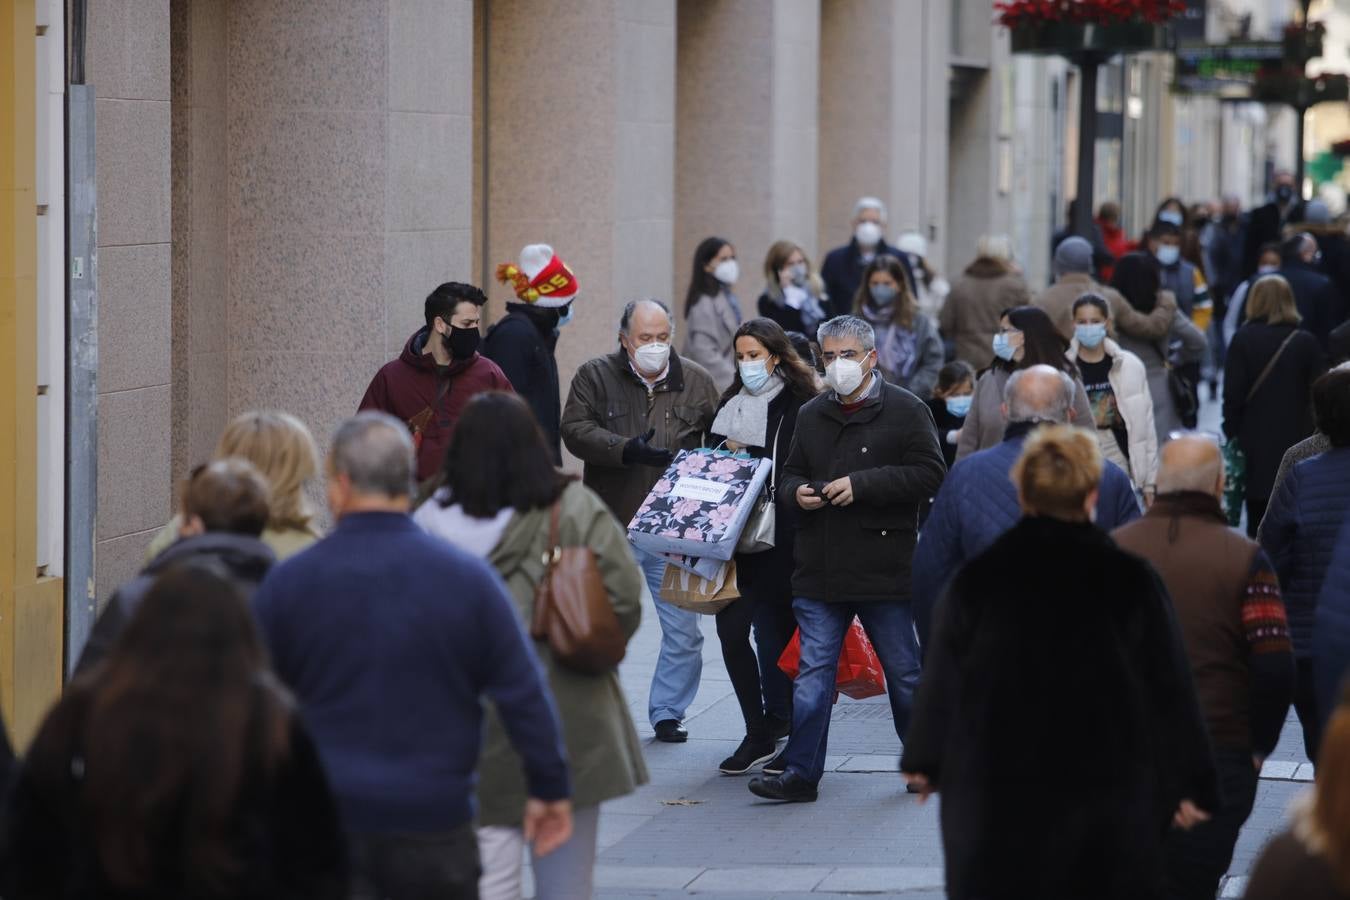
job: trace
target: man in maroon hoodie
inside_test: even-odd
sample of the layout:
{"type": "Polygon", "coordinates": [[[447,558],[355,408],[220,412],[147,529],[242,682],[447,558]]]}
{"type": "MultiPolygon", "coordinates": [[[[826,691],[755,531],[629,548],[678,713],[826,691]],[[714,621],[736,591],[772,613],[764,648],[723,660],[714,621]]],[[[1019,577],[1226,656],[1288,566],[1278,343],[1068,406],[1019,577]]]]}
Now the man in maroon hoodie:
{"type": "Polygon", "coordinates": [[[407,423],[417,449],[417,479],[421,482],[435,475],[441,467],[455,425],[465,404],[477,393],[492,390],[514,391],[510,382],[496,364],[478,353],[481,336],[479,326],[487,297],[477,286],[450,281],[437,287],[425,300],[426,325],[411,336],[399,357],[383,366],[373,379],[358,409],[383,411],[407,423]]]}

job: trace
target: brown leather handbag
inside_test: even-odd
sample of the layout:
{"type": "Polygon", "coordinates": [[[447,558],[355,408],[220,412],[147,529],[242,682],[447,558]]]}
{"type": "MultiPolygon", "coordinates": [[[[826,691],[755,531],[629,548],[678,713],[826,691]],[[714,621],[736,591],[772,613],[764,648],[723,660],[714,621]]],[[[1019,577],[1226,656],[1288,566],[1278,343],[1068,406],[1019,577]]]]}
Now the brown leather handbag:
{"type": "Polygon", "coordinates": [[[555,660],[561,665],[583,674],[601,674],[612,670],[623,660],[626,650],[626,638],[611,604],[592,550],[585,546],[562,547],[559,542],[560,499],[552,506],[549,542],[543,559],[545,572],[537,588],[530,632],[535,640],[547,640],[555,660]]]}

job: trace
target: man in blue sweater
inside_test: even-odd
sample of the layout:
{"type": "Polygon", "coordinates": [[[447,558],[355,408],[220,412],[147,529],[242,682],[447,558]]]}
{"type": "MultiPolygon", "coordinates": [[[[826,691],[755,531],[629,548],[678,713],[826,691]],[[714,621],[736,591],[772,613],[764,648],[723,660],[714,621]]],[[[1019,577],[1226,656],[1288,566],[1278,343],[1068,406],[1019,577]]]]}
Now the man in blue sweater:
{"type": "Polygon", "coordinates": [[[328,499],[338,525],[330,536],[272,570],[255,595],[255,608],[278,676],[294,691],[319,751],[351,837],[355,898],[477,898],[478,854],[473,826],[475,766],[481,747],[482,698],[491,698],[524,765],[530,796],[524,813],[524,833],[543,854],[567,841],[571,831],[570,787],[559,722],[538,662],[503,584],[488,565],[421,531],[408,516],[415,456],[406,425],[382,413],[366,412],[346,422],[337,430],[328,463],[328,499]]]}
{"type": "MultiPolygon", "coordinates": [[[[1008,422],[1003,443],[971,455],[952,467],[935,498],[930,516],[921,532],[914,556],[912,609],[921,644],[926,642],[933,609],[949,581],[966,562],[983,552],[1022,517],[1018,496],[1009,474],[1021,451],[1027,435],[1040,424],[1071,422],[1073,413],[1074,381],[1067,375],[1049,366],[1037,365],[1013,373],[1005,388],[1004,413],[1008,422]]],[[[1117,466],[1105,460],[1094,522],[1108,532],[1140,517],[1140,511],[1129,476],[1117,466]]]]}

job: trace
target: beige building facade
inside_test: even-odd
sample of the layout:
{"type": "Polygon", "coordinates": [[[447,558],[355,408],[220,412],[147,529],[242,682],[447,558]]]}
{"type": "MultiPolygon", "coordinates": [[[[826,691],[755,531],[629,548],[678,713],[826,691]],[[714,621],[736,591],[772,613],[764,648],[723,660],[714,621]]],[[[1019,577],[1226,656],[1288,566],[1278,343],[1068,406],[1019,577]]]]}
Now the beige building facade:
{"type": "MultiPolygon", "coordinates": [[[[941,0],[583,0],[566,4],[507,0],[90,0],[88,82],[96,89],[100,323],[97,594],[101,599],[140,565],[149,538],[171,515],[175,481],[208,454],[227,419],[252,407],[284,408],[304,418],[322,445],[335,424],[354,410],[371,376],[421,324],[422,299],[441,280],[471,280],[487,289],[495,318],[510,295],[484,279],[528,242],[551,242],[577,272],[584,294],[557,351],[564,385],[579,363],[614,346],[617,315],[625,300],[646,295],[681,302],[695,244],[712,233],[733,241],[743,263],[736,291],[749,315],[763,286],[762,261],[769,244],[784,237],[801,243],[815,261],[849,237],[852,204],[860,194],[879,195],[891,208],[888,237],[907,227],[925,231],[938,269],[968,254],[1000,201],[996,193],[963,199],[963,235],[948,236],[948,186],[967,177],[950,169],[954,22],[989,25],[991,3],[960,3],[962,20],[941,0]]],[[[995,103],[977,112],[964,142],[992,134],[995,103]]],[[[992,156],[987,151],[957,158],[988,182],[992,156]]]]}

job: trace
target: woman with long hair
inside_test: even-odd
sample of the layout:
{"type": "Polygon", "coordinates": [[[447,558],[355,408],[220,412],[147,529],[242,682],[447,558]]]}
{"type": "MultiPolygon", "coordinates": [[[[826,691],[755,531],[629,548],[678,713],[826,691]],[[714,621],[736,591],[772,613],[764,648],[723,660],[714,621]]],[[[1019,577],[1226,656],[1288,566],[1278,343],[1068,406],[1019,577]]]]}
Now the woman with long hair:
{"type": "Polygon", "coordinates": [[[1144,363],[1154,410],[1154,421],[1159,446],[1166,442],[1168,434],[1187,427],[1183,414],[1192,401],[1195,386],[1179,379],[1179,370],[1186,370],[1203,360],[1208,351],[1208,344],[1204,334],[1178,309],[1175,295],[1162,288],[1162,273],[1158,262],[1151,254],[1131,253],[1118,260],[1110,283],[1137,312],[1151,314],[1159,307],[1171,310],[1171,325],[1166,335],[1160,338],[1145,331],[1140,331],[1122,319],[1118,322],[1117,341],[1121,348],[1135,354],[1144,363]]]}
{"type": "Polygon", "coordinates": [[[817,272],[812,269],[810,259],[800,245],[788,240],[778,240],[768,249],[764,264],[765,288],[758,300],[757,308],[760,316],[774,321],[787,332],[797,332],[813,335],[820,324],[834,315],[834,304],[825,297],[823,282],[817,272]]]}
{"type": "Polygon", "coordinates": [[[1301,320],[1289,282],[1279,275],[1267,275],[1254,283],[1247,298],[1248,320],[1236,333],[1226,355],[1223,394],[1223,431],[1228,438],[1235,439],[1247,456],[1247,527],[1249,536],[1255,537],[1273,490],[1275,476],[1285,450],[1313,434],[1314,426],[1311,404],[1312,383],[1325,371],[1325,359],[1315,336],[1298,328],[1301,320]]]}
{"type": "Polygon", "coordinates": [[[1083,430],[1056,424],[1032,431],[1011,473],[1024,518],[955,574],[937,611],[900,769],[922,795],[939,791],[948,896],[956,900],[985,897],[1098,898],[1129,900],[1162,896],[1165,835],[1171,826],[1191,827],[1218,805],[1217,776],[1183,646],[1162,581],[1146,562],[1122,550],[1092,520],[1104,463],[1095,437],[1083,430]],[[1029,811],[1026,797],[1038,798],[1029,811]]]}
{"type": "Polygon", "coordinates": [[[880,253],[864,270],[858,291],[853,300],[852,313],[868,321],[875,330],[878,361],[886,381],[905,388],[925,401],[931,396],[944,360],[943,344],[935,322],[927,315],[919,311],[903,264],[896,256],[880,253]]]}
{"type": "MultiPolygon", "coordinates": [[[[644,580],[629,548],[625,532],[596,493],[555,469],[551,450],[529,407],[518,395],[487,391],[470,399],[458,421],[443,467],[443,487],[416,511],[413,519],[427,531],[490,563],[503,578],[525,623],[532,620],[537,590],[546,572],[542,562],[554,549],[550,537],[555,511],[559,547],[590,547],[613,609],[627,638],[631,638],[640,621],[644,580]]],[[[532,855],[537,898],[590,897],[601,802],[631,793],[648,778],[638,739],[616,671],[586,675],[558,664],[546,640],[534,644],[547,675],[563,728],[573,787],[573,837],[547,856],[532,855]]],[[[489,714],[478,771],[478,833],[482,870],[480,889],[483,900],[519,899],[526,838],[521,825],[528,792],[518,755],[513,750],[498,717],[489,714]]]]}
{"type": "Polygon", "coordinates": [[[956,457],[958,461],[972,453],[1002,443],[1007,422],[1003,408],[1004,390],[1011,373],[1040,364],[1048,365],[1073,377],[1075,381],[1074,424],[1084,428],[1093,428],[1091,408],[1076,365],[1067,356],[1068,344],[1046,312],[1037,307],[1022,306],[1003,311],[999,319],[999,330],[990,342],[995,356],[978,378],[970,408],[961,430],[956,457]]]}
{"type": "Polygon", "coordinates": [[[1296,800],[1290,814],[1290,828],[1267,843],[1251,874],[1244,897],[1248,900],[1350,900],[1350,682],[1346,682],[1341,691],[1339,703],[1328,721],[1319,751],[1313,790],[1296,800]]]}
{"type": "Polygon", "coordinates": [[[734,370],[731,360],[733,335],[742,318],[739,302],[731,291],[740,276],[735,249],[728,240],[718,237],[704,238],[695,251],[690,280],[686,295],[684,314],[687,325],[683,355],[702,366],[712,378],[719,391],[725,391],[732,381],[734,370]]]}
{"type": "Polygon", "coordinates": [[[188,563],[170,569],[158,578],[110,653],[102,662],[74,682],[45,720],[20,769],[6,819],[10,898],[244,898],[345,897],[347,889],[345,837],[318,755],[287,694],[274,681],[249,609],[229,577],[215,565],[188,563]]]}
{"type": "Polygon", "coordinates": [[[1158,447],[1153,415],[1153,406],[1144,365],[1137,356],[1121,348],[1110,336],[1112,321],[1109,300],[1100,294],[1088,292],[1073,302],[1072,311],[1075,333],[1067,355],[1077,364],[1092,408],[1093,422],[1104,457],[1131,475],[1136,491],[1149,498],[1153,493],[1158,462],[1158,447]]]}
{"type": "MultiPolygon", "coordinates": [[[[212,461],[240,457],[253,464],[266,479],[270,492],[270,513],[268,523],[261,537],[280,561],[312,545],[321,535],[315,522],[314,510],[306,492],[319,472],[319,456],[312,434],[301,420],[286,412],[265,410],[246,412],[234,418],[223,431],[212,454],[212,461]]],[[[178,539],[182,518],[176,515],[153,539],[147,551],[147,561],[153,559],[178,539]]]]}
{"type": "MultiPolygon", "coordinates": [[[[741,597],[717,614],[716,623],[724,661],[745,722],[746,734],[738,749],[718,767],[726,775],[740,775],[776,756],[776,740],[786,736],[791,724],[791,682],[776,665],[796,626],[792,608],[793,547],[796,530],[796,504],[779,502],[775,491],[775,535],[773,549],[735,555],[736,571],[741,597]],[[759,656],[749,642],[753,624],[759,656]]],[[[745,321],[735,332],[736,374],[722,401],[712,427],[714,443],[726,442],[728,449],[774,460],[770,483],[776,485],[791,446],[799,408],[821,390],[815,373],[798,355],[784,330],[766,317],[745,321]]]]}

